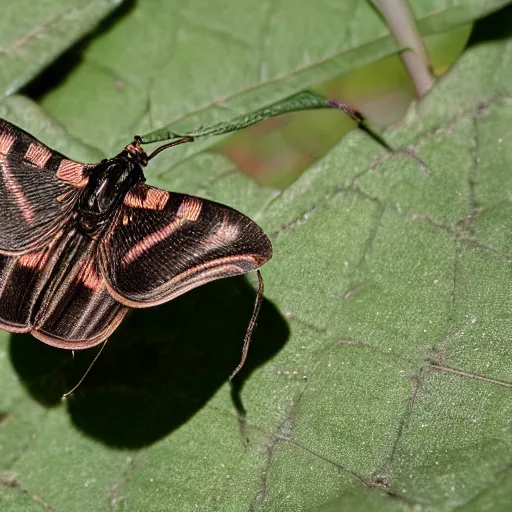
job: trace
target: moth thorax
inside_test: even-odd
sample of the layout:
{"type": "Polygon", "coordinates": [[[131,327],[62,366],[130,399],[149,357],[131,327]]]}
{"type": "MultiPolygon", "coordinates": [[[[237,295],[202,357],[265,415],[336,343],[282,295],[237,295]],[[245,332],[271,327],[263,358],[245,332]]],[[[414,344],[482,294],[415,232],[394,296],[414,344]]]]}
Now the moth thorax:
{"type": "Polygon", "coordinates": [[[94,233],[108,222],[122,203],[127,193],[139,183],[145,180],[140,166],[127,158],[119,156],[105,161],[91,169],[88,184],[82,192],[79,204],[79,225],[85,233],[94,233]]]}

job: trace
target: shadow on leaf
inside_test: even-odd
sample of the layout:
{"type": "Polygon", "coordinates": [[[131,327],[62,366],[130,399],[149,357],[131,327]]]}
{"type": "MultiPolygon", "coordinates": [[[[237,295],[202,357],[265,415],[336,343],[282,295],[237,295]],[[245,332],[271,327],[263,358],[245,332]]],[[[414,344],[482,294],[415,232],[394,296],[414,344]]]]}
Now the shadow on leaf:
{"type": "Polygon", "coordinates": [[[492,13],[476,21],[473,28],[470,38],[467,45],[469,47],[485,43],[492,41],[496,41],[508,39],[512,34],[512,6],[508,5],[499,10],[492,13]]]}
{"type": "MultiPolygon", "coordinates": [[[[88,435],[116,447],[138,448],[152,443],[176,429],[199,411],[224,383],[239,361],[244,336],[254,303],[255,292],[243,278],[233,278],[210,283],[160,307],[132,311],[111,337],[103,352],[80,387],[65,402],[74,424],[88,435]]],[[[10,354],[13,365],[27,389],[35,399],[49,407],[61,404],[61,396],[79,381],[99,348],[72,353],[47,346],[28,335],[11,336],[10,354]]],[[[273,304],[264,300],[245,366],[235,379],[232,394],[234,409],[243,414],[244,410],[240,395],[243,384],[252,371],[274,356],[284,346],[289,335],[288,326],[273,304]]]]}
{"type": "Polygon", "coordinates": [[[124,0],[105,18],[101,20],[97,27],[69,48],[40,73],[19,92],[24,95],[31,97],[34,101],[38,101],[47,93],[62,84],[75,69],[78,68],[83,61],[83,55],[89,45],[97,38],[107,33],[114,27],[131,13],[136,6],[136,0],[124,0]]]}

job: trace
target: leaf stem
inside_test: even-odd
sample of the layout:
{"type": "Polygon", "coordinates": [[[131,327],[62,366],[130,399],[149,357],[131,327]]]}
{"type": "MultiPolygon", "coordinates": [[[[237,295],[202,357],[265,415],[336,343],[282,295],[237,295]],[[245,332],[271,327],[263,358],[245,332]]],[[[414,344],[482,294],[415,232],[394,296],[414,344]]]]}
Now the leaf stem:
{"type": "Polygon", "coordinates": [[[391,32],[399,45],[406,49],[402,52],[401,57],[414,84],[417,96],[421,98],[434,86],[435,79],[431,72],[428,56],[408,1],[406,0],[372,0],[372,2],[383,17],[388,25],[391,32]]]}

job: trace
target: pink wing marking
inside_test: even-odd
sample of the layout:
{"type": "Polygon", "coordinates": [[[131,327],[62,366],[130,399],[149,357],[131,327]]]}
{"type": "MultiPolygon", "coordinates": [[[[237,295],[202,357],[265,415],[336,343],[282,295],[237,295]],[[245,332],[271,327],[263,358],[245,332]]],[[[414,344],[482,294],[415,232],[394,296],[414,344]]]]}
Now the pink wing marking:
{"type": "Polygon", "coordinates": [[[32,163],[39,168],[44,168],[47,162],[50,158],[52,154],[50,150],[37,143],[31,143],[26,153],[24,159],[32,163]]]}
{"type": "Polygon", "coordinates": [[[180,205],[177,213],[177,217],[185,220],[195,222],[199,218],[202,208],[203,203],[201,199],[191,196],[184,199],[180,205]]]}
{"type": "Polygon", "coordinates": [[[163,210],[169,198],[169,192],[154,188],[147,187],[145,197],[140,193],[140,189],[131,191],[125,196],[124,205],[134,208],[141,208],[153,210],[163,210]]]}
{"type": "Polygon", "coordinates": [[[49,251],[42,250],[44,251],[37,251],[39,252],[30,253],[20,256],[18,261],[20,266],[27,268],[36,268],[39,270],[43,269],[48,259],[49,255],[49,251]]]}
{"type": "Polygon", "coordinates": [[[78,188],[83,188],[87,185],[88,181],[88,177],[84,174],[85,165],[71,160],[63,159],[60,164],[57,173],[57,177],[62,180],[78,188]]]}

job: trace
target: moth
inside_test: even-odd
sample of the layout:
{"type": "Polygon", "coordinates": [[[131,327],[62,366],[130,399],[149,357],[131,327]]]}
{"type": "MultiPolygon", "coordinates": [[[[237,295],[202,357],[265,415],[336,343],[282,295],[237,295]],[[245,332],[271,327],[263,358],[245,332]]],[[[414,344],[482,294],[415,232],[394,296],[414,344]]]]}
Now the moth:
{"type": "MultiPolygon", "coordinates": [[[[161,304],[209,281],[255,271],[272,257],[271,241],[254,221],[232,208],[192,196],[167,191],[146,185],[143,169],[154,156],[167,147],[192,140],[189,136],[161,147],[148,156],[142,148],[139,136],[115,157],[91,165],[74,161],[51,149],[19,127],[0,118],[0,328],[15,333],[30,333],[48,345],[68,349],[85,349],[101,343],[116,329],[130,308],[144,308],[161,304]]],[[[253,314],[250,331],[256,321],[253,314]]]]}

